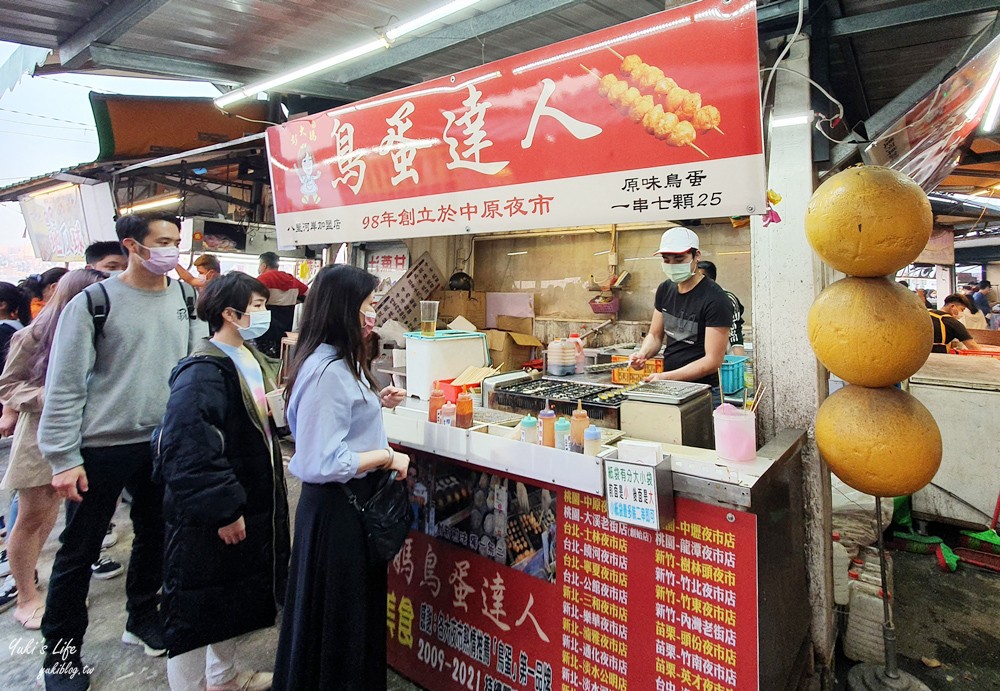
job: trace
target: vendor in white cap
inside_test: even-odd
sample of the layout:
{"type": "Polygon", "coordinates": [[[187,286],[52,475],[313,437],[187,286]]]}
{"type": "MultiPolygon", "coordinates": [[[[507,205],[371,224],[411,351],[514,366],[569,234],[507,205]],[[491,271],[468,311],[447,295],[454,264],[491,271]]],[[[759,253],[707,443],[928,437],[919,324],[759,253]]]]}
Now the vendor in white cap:
{"type": "Polygon", "coordinates": [[[657,289],[650,328],[639,350],[631,356],[632,366],[641,370],[648,359],[659,353],[664,344],[664,372],[648,376],[646,381],[665,379],[711,384],[715,406],[722,402],[719,390],[718,370],[722,366],[729,342],[729,333],[733,318],[733,305],[723,289],[711,279],[695,270],[701,255],[698,236],[686,227],[674,227],[663,233],[657,253],[662,257],[662,269],[667,278],[657,289]]]}

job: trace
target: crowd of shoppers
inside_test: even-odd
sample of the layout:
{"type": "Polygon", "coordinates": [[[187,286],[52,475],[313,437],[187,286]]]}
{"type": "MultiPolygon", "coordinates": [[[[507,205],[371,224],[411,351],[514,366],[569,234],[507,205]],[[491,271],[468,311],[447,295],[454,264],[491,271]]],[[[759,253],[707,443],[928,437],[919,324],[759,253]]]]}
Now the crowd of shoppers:
{"type": "Polygon", "coordinates": [[[115,539],[109,525],[124,491],[134,532],[125,585],[126,622],[121,641],[151,656],[167,655],[166,674],[171,690],[245,691],[275,689],[385,689],[386,564],[370,553],[359,515],[348,501],[348,491],[363,503],[391,471],[404,481],[410,459],[389,447],[379,410],[404,401],[403,389],[377,387],[370,369],[376,278],[361,269],[340,265],[322,268],[311,289],[279,268],[276,254],[261,255],[258,278],[234,271],[223,275],[217,258],[205,254],[194,263],[197,276],[179,267],[180,222],[167,214],[124,215],[115,225],[120,242],[95,242],[86,251],[87,269],[50,270],[17,286],[0,282],[0,436],[12,436],[9,466],[0,486],[17,492],[18,516],[8,515],[7,556],[11,573],[0,592],[0,611],[8,607],[24,629],[40,629],[45,641],[40,679],[46,689],[81,691],[91,687],[82,644],[88,627],[89,579],[124,568],[100,555],[115,539]],[[276,353],[297,304],[304,301],[299,343],[285,391],[288,422],[297,444],[287,470],[304,482],[291,544],[283,458],[266,395],[277,388],[276,353]],[[272,627],[284,605],[273,673],[236,667],[235,654],[245,634],[272,627]],[[65,522],[46,591],[39,587],[38,557],[59,516],[61,498],[65,500],[65,522]]]}

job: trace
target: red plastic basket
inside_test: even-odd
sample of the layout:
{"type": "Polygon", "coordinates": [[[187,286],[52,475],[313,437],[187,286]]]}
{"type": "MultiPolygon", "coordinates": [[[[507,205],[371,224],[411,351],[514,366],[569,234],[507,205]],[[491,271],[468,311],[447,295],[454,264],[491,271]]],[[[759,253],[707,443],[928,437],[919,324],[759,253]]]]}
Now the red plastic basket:
{"type": "Polygon", "coordinates": [[[979,351],[965,350],[952,350],[951,352],[955,354],[967,356],[982,356],[1000,359],[1000,351],[984,350],[979,351]]]}
{"type": "Polygon", "coordinates": [[[596,297],[589,301],[589,304],[594,314],[618,314],[620,307],[620,300],[618,296],[613,296],[610,302],[594,302],[600,298],[596,298],[596,297]]]}

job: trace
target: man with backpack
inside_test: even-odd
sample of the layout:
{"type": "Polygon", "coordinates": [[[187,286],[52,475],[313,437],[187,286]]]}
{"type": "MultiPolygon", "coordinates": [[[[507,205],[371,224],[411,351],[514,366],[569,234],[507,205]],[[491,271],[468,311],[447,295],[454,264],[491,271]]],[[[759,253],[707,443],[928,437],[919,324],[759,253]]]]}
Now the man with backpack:
{"type": "Polygon", "coordinates": [[[128,255],[128,267],[122,274],[87,288],[64,308],[55,337],[46,382],[46,400],[39,427],[39,447],[54,470],[52,483],[59,495],[76,503],[67,511],[66,524],[52,570],[42,628],[47,649],[43,669],[46,689],[82,691],[89,688],[89,668],[82,666],[81,649],[88,622],[87,603],[91,565],[97,558],[119,495],[126,488],[132,496],[130,513],[135,533],[126,584],[128,618],[121,641],[144,647],[147,656],[165,653],[157,594],[162,582],[163,539],[162,488],[153,482],[150,435],[165,413],[170,371],[208,331],[194,318],[195,290],[180,282],[171,282],[165,275],[177,265],[180,236],[180,219],[164,214],[122,216],[115,225],[118,236],[128,255]]]}

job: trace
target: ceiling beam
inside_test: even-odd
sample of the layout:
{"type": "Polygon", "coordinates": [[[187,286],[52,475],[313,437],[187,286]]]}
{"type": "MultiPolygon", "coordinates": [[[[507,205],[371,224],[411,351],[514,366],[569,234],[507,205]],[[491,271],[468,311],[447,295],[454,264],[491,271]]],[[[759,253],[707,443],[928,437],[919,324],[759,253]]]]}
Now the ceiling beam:
{"type": "MultiPolygon", "coordinates": [[[[869,139],[888,131],[888,128],[901,118],[934,89],[951,75],[961,64],[964,58],[975,56],[979,50],[1000,34],[1000,21],[995,21],[986,31],[975,37],[969,45],[960,45],[943,60],[908,87],[864,122],[864,127],[869,139]]],[[[973,3],[978,0],[968,0],[973,3]]]]}
{"type": "Polygon", "coordinates": [[[970,149],[965,152],[960,164],[971,165],[978,165],[985,164],[1000,163],[1000,151],[994,151],[978,153],[970,149]]]}
{"type": "Polygon", "coordinates": [[[1000,0],[931,0],[924,1],[888,9],[840,18],[831,22],[829,37],[835,39],[851,37],[871,32],[905,27],[913,24],[990,11],[1000,10],[1000,0]]]}
{"type": "Polygon", "coordinates": [[[205,196],[220,201],[246,208],[253,208],[253,204],[249,201],[234,197],[221,192],[210,190],[200,186],[171,178],[164,175],[152,174],[147,173],[136,177],[176,189],[188,194],[205,196]]]}
{"type": "Polygon", "coordinates": [[[578,3],[583,0],[515,0],[482,14],[442,28],[426,35],[403,42],[371,58],[348,65],[331,73],[341,83],[351,82],[443,50],[479,36],[518,24],[578,3]]]}
{"type": "Polygon", "coordinates": [[[954,168],[950,174],[951,177],[967,177],[989,179],[1000,179],[1000,171],[992,171],[962,168],[954,168]]]}
{"type": "MultiPolygon", "coordinates": [[[[234,86],[265,79],[267,75],[254,70],[185,58],[145,53],[103,44],[94,44],[86,51],[96,67],[125,70],[176,78],[198,80],[234,86]]],[[[381,93],[371,89],[342,84],[317,78],[302,81],[296,88],[297,93],[344,101],[356,101],[377,95],[381,93]]]]}
{"type": "Polygon", "coordinates": [[[87,57],[84,53],[92,43],[111,43],[168,2],[170,0],[114,0],[59,45],[59,57],[62,65],[71,69],[79,69],[86,61],[87,57]]]}
{"type": "MultiPolygon", "coordinates": [[[[757,8],[758,29],[762,31],[772,31],[785,28],[794,28],[797,22],[799,0],[780,0],[757,8]]],[[[807,15],[810,9],[810,3],[806,2],[804,8],[807,15]]]]}

